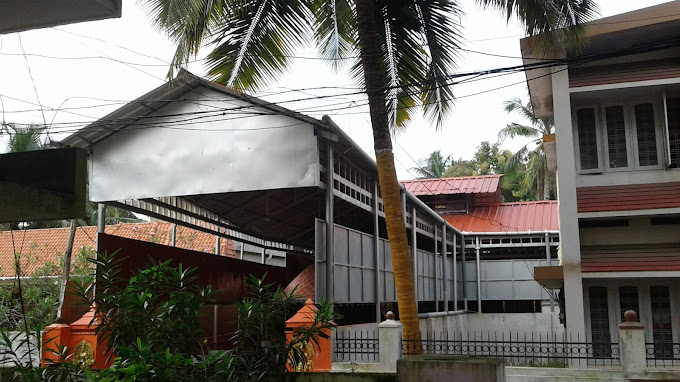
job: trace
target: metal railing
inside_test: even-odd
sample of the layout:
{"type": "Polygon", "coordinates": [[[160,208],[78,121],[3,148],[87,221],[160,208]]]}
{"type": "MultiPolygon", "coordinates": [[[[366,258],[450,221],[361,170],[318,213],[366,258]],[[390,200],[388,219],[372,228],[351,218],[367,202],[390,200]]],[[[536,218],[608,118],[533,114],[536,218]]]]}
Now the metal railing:
{"type": "Polygon", "coordinates": [[[645,342],[647,366],[649,367],[670,368],[680,368],[680,343],[672,342],[657,341],[655,342],[645,342]]]}
{"type": "Polygon", "coordinates": [[[377,330],[348,330],[346,331],[338,331],[335,333],[333,354],[334,362],[379,362],[379,342],[377,334],[377,330]]]}
{"type": "Polygon", "coordinates": [[[429,334],[423,339],[402,339],[402,351],[406,352],[410,349],[418,349],[422,354],[439,355],[456,355],[472,357],[482,357],[503,358],[508,365],[523,366],[563,367],[572,366],[580,367],[597,366],[610,366],[619,365],[619,344],[608,342],[588,342],[578,335],[573,337],[555,333],[487,333],[443,332],[436,336],[429,334]]]}

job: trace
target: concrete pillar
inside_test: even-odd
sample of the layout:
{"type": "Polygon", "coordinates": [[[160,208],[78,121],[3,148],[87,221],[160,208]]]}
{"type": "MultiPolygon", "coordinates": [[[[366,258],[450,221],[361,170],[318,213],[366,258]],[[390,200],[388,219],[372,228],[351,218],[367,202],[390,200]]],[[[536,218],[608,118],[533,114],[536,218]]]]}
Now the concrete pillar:
{"type": "Polygon", "coordinates": [[[385,372],[396,372],[396,368],[397,360],[401,359],[402,355],[402,325],[399,321],[394,321],[394,313],[390,311],[386,315],[386,320],[382,322],[378,325],[379,335],[379,347],[380,369],[385,372]]]}
{"type": "Polygon", "coordinates": [[[626,378],[642,377],[647,369],[646,358],[646,350],[644,332],[644,326],[639,322],[637,322],[637,316],[636,312],[632,310],[628,310],[624,314],[626,321],[619,325],[620,339],[620,361],[622,366],[622,370],[626,378]]]}
{"type": "Polygon", "coordinates": [[[553,105],[556,135],[558,170],[557,168],[558,211],[561,247],[560,252],[563,267],[566,328],[573,337],[586,338],[583,287],[581,271],[580,246],[580,240],[578,224],[576,190],[576,170],[570,95],[569,90],[569,78],[566,66],[557,66],[552,68],[553,105]]]}

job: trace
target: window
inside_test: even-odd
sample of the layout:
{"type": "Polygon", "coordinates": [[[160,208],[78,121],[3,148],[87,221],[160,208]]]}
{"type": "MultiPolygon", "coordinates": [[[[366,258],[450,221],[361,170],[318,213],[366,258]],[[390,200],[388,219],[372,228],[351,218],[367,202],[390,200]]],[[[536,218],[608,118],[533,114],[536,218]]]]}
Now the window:
{"type": "Polygon", "coordinates": [[[656,358],[673,358],[673,343],[669,288],[666,286],[651,286],[650,288],[652,319],[652,327],[654,347],[654,351],[656,358]]]}
{"type": "Polygon", "coordinates": [[[626,129],[624,108],[620,106],[605,107],[605,116],[607,139],[607,145],[609,157],[609,168],[623,168],[628,167],[628,159],[627,146],[626,129]]]}
{"type": "Polygon", "coordinates": [[[680,98],[667,98],[665,103],[668,133],[669,153],[669,161],[670,167],[680,167],[680,98]]]}
{"type": "Polygon", "coordinates": [[[633,310],[640,317],[639,303],[638,298],[638,288],[634,286],[623,286],[619,288],[619,303],[621,316],[620,319],[621,322],[625,322],[624,313],[629,310],[633,310]]]}
{"type": "Polygon", "coordinates": [[[654,106],[650,103],[641,104],[635,105],[635,118],[637,138],[638,154],[639,166],[654,166],[658,165],[658,156],[656,134],[656,126],[654,118],[654,106]]]}
{"type": "MultiPolygon", "coordinates": [[[[657,115],[657,106],[651,102],[631,102],[619,104],[604,104],[599,113],[596,107],[585,107],[576,110],[575,119],[577,142],[578,170],[583,173],[660,168],[661,163],[659,151],[663,146],[659,140],[661,127],[657,115]]],[[[673,134],[675,145],[674,151],[676,158],[675,162],[680,166],[680,99],[666,99],[666,107],[675,112],[673,118],[675,125],[672,134],[669,128],[669,136],[673,134]]]]}
{"type": "Polygon", "coordinates": [[[599,169],[599,160],[597,138],[597,128],[594,108],[584,108],[577,111],[578,143],[580,155],[580,168],[583,170],[599,169]]]}
{"type": "Polygon", "coordinates": [[[608,298],[607,300],[607,287],[595,286],[589,289],[589,302],[591,325],[591,329],[593,348],[593,356],[597,357],[607,356],[611,356],[611,339],[609,327],[608,298]]]}

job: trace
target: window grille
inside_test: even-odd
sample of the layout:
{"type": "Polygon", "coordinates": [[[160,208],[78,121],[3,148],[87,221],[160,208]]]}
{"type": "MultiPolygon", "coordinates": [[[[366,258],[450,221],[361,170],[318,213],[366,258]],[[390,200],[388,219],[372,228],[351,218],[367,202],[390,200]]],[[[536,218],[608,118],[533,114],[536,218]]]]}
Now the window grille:
{"type": "Polygon", "coordinates": [[[599,167],[597,143],[597,138],[595,116],[595,112],[594,108],[585,108],[577,110],[577,118],[578,134],[580,158],[580,166],[582,170],[595,169],[599,167]]]}
{"type": "Polygon", "coordinates": [[[670,163],[671,167],[680,167],[680,98],[671,98],[666,100],[666,106],[668,126],[668,133],[670,153],[670,163]]]}
{"type": "Polygon", "coordinates": [[[609,345],[611,342],[611,338],[609,328],[609,318],[607,292],[607,288],[601,286],[589,287],[589,301],[591,324],[591,328],[593,347],[593,354],[596,356],[606,356],[612,353],[609,345]]]}
{"type": "Polygon", "coordinates": [[[611,107],[606,107],[605,112],[607,135],[607,139],[609,159],[609,168],[623,168],[628,167],[627,150],[626,130],[624,112],[624,106],[609,106],[611,107]]]}
{"type": "Polygon", "coordinates": [[[673,351],[672,344],[673,340],[669,288],[666,286],[650,286],[652,318],[652,325],[654,348],[654,352],[657,358],[673,357],[673,351]]]}
{"type": "Polygon", "coordinates": [[[620,321],[625,322],[626,320],[624,316],[624,313],[629,310],[635,311],[640,318],[639,302],[638,297],[638,288],[634,286],[624,286],[619,288],[619,297],[620,315],[621,313],[620,321]]]}
{"type": "Polygon", "coordinates": [[[649,103],[635,105],[635,115],[637,138],[638,152],[639,162],[640,166],[656,166],[658,163],[656,133],[654,117],[654,106],[650,103],[649,103]]]}

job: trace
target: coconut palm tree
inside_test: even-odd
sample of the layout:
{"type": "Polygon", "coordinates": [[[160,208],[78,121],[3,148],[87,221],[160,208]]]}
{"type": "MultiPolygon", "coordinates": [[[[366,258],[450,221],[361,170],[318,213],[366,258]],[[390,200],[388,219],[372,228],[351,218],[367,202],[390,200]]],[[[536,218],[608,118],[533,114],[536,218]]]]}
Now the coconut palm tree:
{"type": "Polygon", "coordinates": [[[6,124],[7,132],[9,133],[9,137],[6,149],[7,153],[13,153],[39,150],[44,148],[44,144],[42,138],[44,128],[37,125],[29,125],[25,127],[19,127],[14,124],[6,124]]]}
{"type": "MultiPolygon", "coordinates": [[[[392,148],[392,133],[396,128],[405,127],[415,106],[420,106],[436,127],[441,128],[444,116],[451,108],[454,98],[449,75],[455,70],[456,53],[462,36],[455,21],[462,12],[457,0],[146,0],[147,9],[156,26],[165,31],[177,47],[173,62],[174,67],[184,66],[205,44],[212,44],[212,50],[207,57],[208,75],[216,81],[241,90],[258,90],[286,69],[298,47],[308,43],[308,36],[312,35],[323,56],[337,65],[347,58],[355,59],[350,72],[367,94],[380,187],[385,210],[387,231],[390,242],[399,310],[405,336],[419,338],[417,309],[413,286],[407,238],[392,148]]],[[[548,39],[561,38],[579,32],[574,26],[593,17],[595,4],[590,0],[476,0],[482,7],[496,10],[510,17],[517,15],[529,34],[547,33],[548,39]]],[[[549,47],[563,44],[544,44],[549,47]]]]}
{"type": "Polygon", "coordinates": [[[444,158],[439,149],[430,154],[427,158],[419,160],[418,167],[411,168],[411,171],[413,171],[417,174],[419,178],[442,178],[446,170],[453,162],[450,155],[444,158]]]}
{"type": "Polygon", "coordinates": [[[539,118],[535,116],[531,102],[524,104],[520,98],[516,97],[504,102],[504,108],[507,113],[516,113],[523,117],[529,124],[510,123],[499,132],[498,138],[500,143],[508,138],[512,139],[517,137],[530,138],[529,142],[514,154],[506,163],[504,167],[504,171],[512,171],[526,166],[526,171],[522,184],[529,195],[533,190],[538,200],[550,200],[556,190],[555,177],[548,170],[546,156],[542,139],[544,134],[554,134],[555,130],[553,117],[539,118]],[[536,145],[532,150],[528,147],[536,145]]]}

